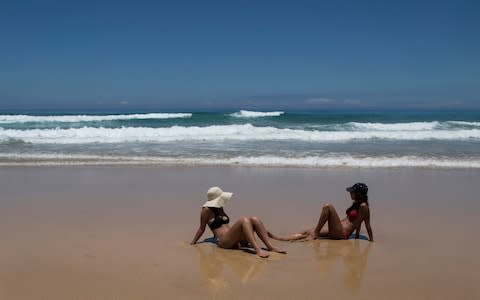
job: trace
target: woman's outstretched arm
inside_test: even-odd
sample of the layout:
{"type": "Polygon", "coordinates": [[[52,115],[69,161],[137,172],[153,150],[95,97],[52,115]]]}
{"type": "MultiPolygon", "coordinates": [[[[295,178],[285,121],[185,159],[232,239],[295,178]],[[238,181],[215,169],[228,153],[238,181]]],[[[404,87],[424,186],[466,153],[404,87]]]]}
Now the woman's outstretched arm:
{"type": "Polygon", "coordinates": [[[192,245],[196,244],[199,239],[203,234],[205,230],[207,224],[208,214],[208,208],[202,208],[200,219],[200,224],[198,229],[195,235],[190,244],[192,245]]]}
{"type": "Polygon", "coordinates": [[[374,241],[373,236],[373,234],[370,223],[370,215],[369,208],[367,204],[362,204],[360,208],[360,213],[363,220],[365,224],[369,238],[369,241],[373,242],[374,241]]]}

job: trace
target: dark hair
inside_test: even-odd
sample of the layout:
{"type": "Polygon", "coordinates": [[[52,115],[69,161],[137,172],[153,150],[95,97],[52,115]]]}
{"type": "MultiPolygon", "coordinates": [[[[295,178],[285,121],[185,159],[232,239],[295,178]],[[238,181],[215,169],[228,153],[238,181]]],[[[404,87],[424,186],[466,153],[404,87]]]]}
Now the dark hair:
{"type": "Polygon", "coordinates": [[[346,210],[347,214],[352,210],[359,210],[362,203],[366,203],[368,206],[368,195],[365,193],[355,193],[356,195],[354,203],[346,210]]]}

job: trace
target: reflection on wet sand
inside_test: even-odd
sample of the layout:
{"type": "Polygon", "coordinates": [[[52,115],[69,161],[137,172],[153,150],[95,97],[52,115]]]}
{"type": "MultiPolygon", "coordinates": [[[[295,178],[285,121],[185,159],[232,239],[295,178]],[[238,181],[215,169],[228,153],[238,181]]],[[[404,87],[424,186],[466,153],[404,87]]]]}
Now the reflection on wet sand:
{"type": "Polygon", "coordinates": [[[347,268],[343,274],[346,288],[353,289],[357,289],[361,287],[363,275],[367,264],[367,259],[373,243],[358,240],[358,239],[342,241],[327,240],[326,239],[313,241],[313,247],[318,264],[319,269],[321,273],[327,276],[333,272],[333,267],[338,261],[338,259],[343,258],[343,265],[347,268]]]}
{"type": "Polygon", "coordinates": [[[221,249],[211,244],[202,244],[194,247],[199,255],[200,269],[206,280],[209,289],[215,294],[229,287],[233,280],[229,280],[231,277],[232,272],[237,279],[233,281],[237,282],[239,278],[243,284],[255,279],[261,274],[267,262],[264,260],[258,259],[256,256],[247,254],[243,251],[237,250],[229,250],[221,249]]]}

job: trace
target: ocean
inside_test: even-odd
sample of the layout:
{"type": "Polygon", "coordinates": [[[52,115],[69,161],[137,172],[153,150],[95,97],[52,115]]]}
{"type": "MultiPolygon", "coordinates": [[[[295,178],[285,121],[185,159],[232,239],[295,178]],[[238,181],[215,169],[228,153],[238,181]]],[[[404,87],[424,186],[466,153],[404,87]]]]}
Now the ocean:
{"type": "Polygon", "coordinates": [[[232,112],[180,112],[176,113],[156,112],[51,112],[33,113],[5,112],[0,114],[0,165],[117,164],[241,165],[254,166],[329,167],[373,168],[377,167],[480,168],[480,112],[393,112],[389,111],[353,112],[301,112],[273,111],[265,112],[241,110],[232,112]]]}

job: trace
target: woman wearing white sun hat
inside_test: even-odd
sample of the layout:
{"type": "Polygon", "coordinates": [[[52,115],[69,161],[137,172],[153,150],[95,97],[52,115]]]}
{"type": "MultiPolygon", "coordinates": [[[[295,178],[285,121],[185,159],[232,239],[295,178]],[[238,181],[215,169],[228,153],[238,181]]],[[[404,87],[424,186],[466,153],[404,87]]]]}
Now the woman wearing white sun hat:
{"type": "Polygon", "coordinates": [[[273,246],[269,240],[267,231],[261,220],[256,217],[243,217],[231,226],[229,224],[229,218],[223,208],[234,194],[222,191],[219,187],[211,187],[207,193],[207,200],[202,207],[200,223],[199,227],[191,243],[192,245],[196,243],[203,234],[207,225],[208,225],[217,239],[219,247],[229,249],[238,248],[238,245],[245,242],[250,243],[255,250],[258,256],[264,258],[269,256],[258,244],[254,236],[255,232],[265,244],[268,250],[280,253],[286,253],[286,251],[281,250],[273,246]]]}

